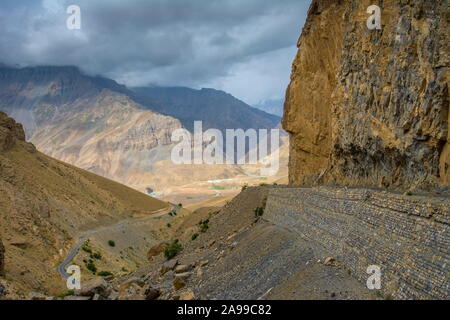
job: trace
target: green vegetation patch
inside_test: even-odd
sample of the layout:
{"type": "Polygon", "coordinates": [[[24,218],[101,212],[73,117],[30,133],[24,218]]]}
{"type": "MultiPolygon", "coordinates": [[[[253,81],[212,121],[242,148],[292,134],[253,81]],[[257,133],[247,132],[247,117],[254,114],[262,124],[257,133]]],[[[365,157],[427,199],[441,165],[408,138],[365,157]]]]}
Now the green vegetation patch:
{"type": "Polygon", "coordinates": [[[213,184],[212,187],[214,190],[226,190],[229,189],[225,186],[222,186],[213,184]]]}
{"type": "Polygon", "coordinates": [[[87,241],[86,241],[81,248],[84,252],[91,254],[92,254],[92,250],[89,246],[89,242],[87,241]]]}
{"type": "Polygon", "coordinates": [[[104,277],[113,276],[113,274],[111,272],[107,271],[102,271],[98,273],[98,276],[104,277]]]}
{"type": "Polygon", "coordinates": [[[90,261],[86,263],[86,268],[94,274],[96,274],[97,270],[97,268],[93,262],[91,261],[90,261]]]}
{"type": "Polygon", "coordinates": [[[100,253],[96,252],[97,253],[93,253],[92,256],[93,259],[101,260],[102,256],[100,253]]]}
{"type": "Polygon", "coordinates": [[[260,207],[257,207],[254,212],[255,212],[255,217],[258,218],[263,216],[264,212],[264,208],[260,207]]]}
{"type": "Polygon", "coordinates": [[[199,229],[201,233],[205,233],[207,232],[209,228],[209,224],[210,220],[208,219],[206,220],[201,220],[199,223],[199,229]]]}
{"type": "Polygon", "coordinates": [[[75,294],[76,293],[72,290],[71,290],[69,291],[68,291],[65,293],[59,295],[55,298],[61,299],[65,299],[63,298],[70,296],[74,296],[75,294]]]}
{"type": "Polygon", "coordinates": [[[169,247],[167,247],[164,251],[164,256],[165,256],[167,260],[169,260],[173,258],[179,253],[183,250],[181,243],[179,243],[179,240],[176,240],[172,242],[169,247]]]}

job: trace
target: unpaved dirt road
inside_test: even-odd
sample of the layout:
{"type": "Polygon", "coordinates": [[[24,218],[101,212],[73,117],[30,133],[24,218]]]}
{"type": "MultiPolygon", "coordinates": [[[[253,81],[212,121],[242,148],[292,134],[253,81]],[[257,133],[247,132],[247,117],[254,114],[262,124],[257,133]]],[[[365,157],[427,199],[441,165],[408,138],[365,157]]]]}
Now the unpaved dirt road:
{"type": "Polygon", "coordinates": [[[66,268],[72,261],[78,253],[80,249],[84,243],[89,237],[93,235],[101,232],[110,231],[116,229],[129,225],[144,222],[149,220],[156,219],[169,215],[169,212],[176,211],[180,208],[176,205],[172,204],[172,209],[167,209],[165,208],[157,211],[149,217],[141,218],[134,218],[121,221],[116,224],[108,226],[105,226],[85,232],[79,236],[75,246],[71,249],[64,260],[57,268],[58,273],[63,277],[67,279],[71,275],[66,272],[66,268]]]}

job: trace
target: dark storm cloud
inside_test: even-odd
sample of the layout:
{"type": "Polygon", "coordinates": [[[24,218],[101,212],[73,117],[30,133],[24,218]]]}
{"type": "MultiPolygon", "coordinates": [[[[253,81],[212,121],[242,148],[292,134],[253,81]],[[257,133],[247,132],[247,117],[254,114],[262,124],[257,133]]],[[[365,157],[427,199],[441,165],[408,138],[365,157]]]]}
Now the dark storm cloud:
{"type": "MultiPolygon", "coordinates": [[[[269,77],[277,81],[288,74],[295,49],[295,45],[305,18],[310,0],[109,0],[54,0],[32,1],[2,0],[0,4],[0,61],[9,64],[32,65],[40,64],[77,65],[89,74],[100,74],[112,77],[129,85],[182,85],[194,87],[212,85],[233,91],[233,84],[241,71],[247,82],[260,83],[270,89],[270,79],[251,79],[260,73],[256,61],[275,64],[272,72],[280,73],[269,77]],[[66,29],[66,8],[72,4],[80,5],[82,17],[82,29],[77,32],[66,29]],[[287,54],[292,56],[285,62],[287,54]]],[[[253,100],[269,98],[265,97],[248,96],[247,99],[253,100]]]]}

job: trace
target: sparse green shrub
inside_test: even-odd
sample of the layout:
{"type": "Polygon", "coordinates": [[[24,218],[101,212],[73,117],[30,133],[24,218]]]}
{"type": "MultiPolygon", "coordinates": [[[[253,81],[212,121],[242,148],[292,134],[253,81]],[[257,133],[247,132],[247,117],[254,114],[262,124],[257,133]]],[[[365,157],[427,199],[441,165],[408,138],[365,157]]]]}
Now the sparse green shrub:
{"type": "Polygon", "coordinates": [[[167,225],[168,228],[171,228],[172,225],[169,223],[167,225]]]}
{"type": "Polygon", "coordinates": [[[94,274],[97,272],[97,268],[93,262],[89,262],[86,264],[86,268],[94,274]]]}
{"type": "Polygon", "coordinates": [[[82,247],[82,250],[86,252],[87,253],[92,254],[92,249],[90,248],[88,243],[86,242],[85,242],[82,247]]]}
{"type": "Polygon", "coordinates": [[[114,241],[113,240],[109,240],[108,243],[109,246],[111,247],[115,247],[116,245],[114,241]]]}
{"type": "Polygon", "coordinates": [[[98,273],[98,276],[104,277],[113,276],[113,274],[111,272],[107,271],[102,271],[98,273]]]}
{"type": "Polygon", "coordinates": [[[184,206],[182,205],[184,204],[180,203],[179,202],[178,207],[182,208],[184,206]]]}
{"type": "Polygon", "coordinates": [[[62,299],[64,299],[66,297],[75,295],[74,291],[72,290],[71,290],[67,292],[57,296],[57,298],[62,299]]]}
{"type": "Polygon", "coordinates": [[[255,212],[255,217],[258,218],[262,216],[263,216],[264,212],[264,208],[260,207],[257,207],[254,212],[255,212]]]}
{"type": "Polygon", "coordinates": [[[241,191],[245,191],[248,187],[248,185],[246,184],[242,186],[241,191]]]}
{"type": "Polygon", "coordinates": [[[208,231],[209,227],[209,219],[208,219],[204,221],[202,220],[199,222],[200,230],[201,233],[206,233],[208,231]]]}
{"type": "Polygon", "coordinates": [[[101,254],[97,252],[98,253],[94,253],[92,256],[94,259],[101,260],[102,256],[101,254]]]}
{"type": "Polygon", "coordinates": [[[197,239],[199,235],[200,234],[196,233],[191,236],[191,240],[193,241],[197,239]]]}
{"type": "Polygon", "coordinates": [[[167,260],[169,260],[175,257],[178,253],[182,251],[183,247],[182,246],[179,242],[180,241],[176,240],[172,242],[171,245],[164,250],[164,256],[165,256],[167,260]]]}

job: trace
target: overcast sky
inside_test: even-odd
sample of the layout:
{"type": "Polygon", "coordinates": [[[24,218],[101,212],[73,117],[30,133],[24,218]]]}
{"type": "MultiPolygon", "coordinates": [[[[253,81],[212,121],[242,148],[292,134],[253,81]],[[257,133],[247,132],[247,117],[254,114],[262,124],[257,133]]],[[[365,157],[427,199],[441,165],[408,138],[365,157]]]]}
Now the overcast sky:
{"type": "Polygon", "coordinates": [[[282,98],[289,80],[292,61],[296,53],[296,43],[304,23],[310,0],[64,0],[0,0],[0,62],[21,66],[46,64],[53,65],[77,65],[87,74],[107,76],[129,86],[161,85],[166,86],[210,87],[227,91],[250,104],[254,104],[264,100],[282,98]],[[67,30],[67,7],[74,4],[81,8],[81,30],[67,30]]]}

